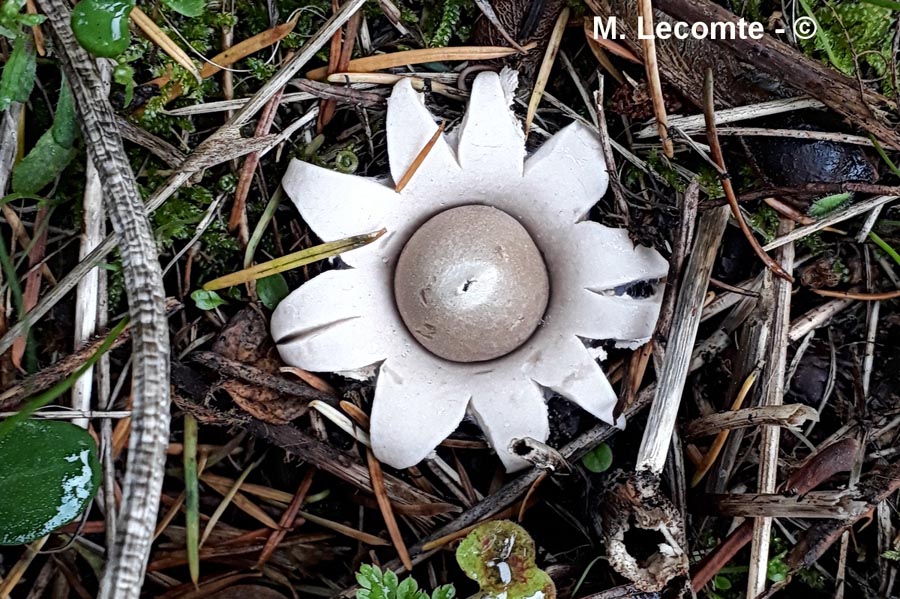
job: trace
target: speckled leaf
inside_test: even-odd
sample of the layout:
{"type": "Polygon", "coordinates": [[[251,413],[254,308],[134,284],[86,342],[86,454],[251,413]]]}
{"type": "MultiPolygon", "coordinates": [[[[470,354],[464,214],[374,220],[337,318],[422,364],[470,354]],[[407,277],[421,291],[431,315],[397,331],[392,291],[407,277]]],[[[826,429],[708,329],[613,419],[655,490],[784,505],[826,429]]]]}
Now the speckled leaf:
{"type": "Polygon", "coordinates": [[[504,597],[508,599],[552,599],[556,597],[555,585],[548,574],[535,565],[535,543],[525,529],[515,523],[503,520],[484,523],[475,528],[462,542],[457,550],[457,561],[464,572],[479,584],[483,592],[489,597],[504,597]]]}
{"type": "Polygon", "coordinates": [[[44,536],[79,517],[94,497],[100,482],[100,469],[95,441],[84,429],[67,422],[32,420],[22,420],[0,438],[0,545],[14,545],[27,543],[44,536]]]}

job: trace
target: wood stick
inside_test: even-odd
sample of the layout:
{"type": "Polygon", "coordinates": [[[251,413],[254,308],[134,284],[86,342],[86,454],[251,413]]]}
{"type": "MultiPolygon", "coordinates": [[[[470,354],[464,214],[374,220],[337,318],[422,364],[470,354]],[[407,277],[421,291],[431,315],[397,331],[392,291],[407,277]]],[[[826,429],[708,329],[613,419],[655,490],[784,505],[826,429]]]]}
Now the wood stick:
{"type": "MultiPolygon", "coordinates": [[[[725,47],[740,58],[781,81],[785,84],[822,102],[836,112],[846,117],[849,121],[862,127],[893,148],[900,149],[900,132],[885,120],[886,111],[894,109],[893,103],[880,94],[869,91],[860,92],[856,81],[840,73],[819,61],[809,58],[797,50],[769,35],[764,35],[761,40],[737,37],[733,39],[718,39],[714,41],[725,47]]],[[[738,19],[734,14],[709,0],[655,0],[656,8],[676,18],[691,22],[720,23],[737,23],[738,19]]]]}
{"type": "MultiPolygon", "coordinates": [[[[765,388],[761,406],[777,406],[783,403],[789,334],[792,284],[789,280],[773,280],[774,298],[772,332],[769,336],[769,359],[764,365],[762,379],[765,388]]],[[[765,590],[772,521],[769,517],[755,519],[747,590],[748,597],[755,597],[765,590]]],[[[758,493],[773,493],[777,485],[778,458],[781,429],[776,426],[763,426],[761,436],[758,493]]],[[[779,252],[778,259],[788,271],[792,270],[794,259],[794,244],[786,244],[779,252]]],[[[782,219],[779,228],[781,234],[789,233],[794,228],[794,222],[788,219],[782,219]]]]}
{"type": "Polygon", "coordinates": [[[717,434],[719,431],[745,427],[764,425],[795,427],[800,425],[809,420],[818,421],[818,412],[813,408],[803,404],[789,404],[780,406],[762,406],[746,408],[730,412],[721,412],[698,418],[687,425],[683,432],[685,438],[690,439],[717,434]]]}
{"type": "Polygon", "coordinates": [[[728,517],[767,518],[789,518],[844,519],[855,518],[868,511],[867,503],[854,498],[854,494],[846,491],[813,491],[800,496],[777,494],[723,494],[706,496],[700,506],[705,513],[728,517]]]}
{"type": "Polygon", "coordinates": [[[728,208],[724,207],[703,214],[699,223],[693,252],[687,266],[678,298],[670,337],[644,435],[638,455],[636,470],[647,470],[658,475],[662,472],[690,364],[693,347],[695,343],[710,274],[728,218],[728,208]]]}
{"type": "MultiPolygon", "coordinates": [[[[785,492],[796,495],[808,492],[840,472],[848,471],[853,465],[859,445],[855,439],[849,438],[824,447],[811,456],[797,469],[790,476],[785,486],[785,492]]],[[[753,522],[748,520],[739,526],[693,567],[691,580],[692,588],[697,591],[707,584],[724,565],[729,562],[752,537],[753,522]]]]}

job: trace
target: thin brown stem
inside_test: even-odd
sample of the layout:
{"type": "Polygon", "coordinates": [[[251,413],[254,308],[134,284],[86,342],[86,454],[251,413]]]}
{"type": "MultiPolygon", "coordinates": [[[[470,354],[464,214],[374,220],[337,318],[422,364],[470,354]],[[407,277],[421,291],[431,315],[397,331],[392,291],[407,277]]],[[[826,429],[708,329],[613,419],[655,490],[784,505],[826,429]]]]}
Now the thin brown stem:
{"type": "Polygon", "coordinates": [[[724,157],[718,138],[715,121],[714,94],[714,85],[712,71],[708,69],[705,81],[704,90],[704,104],[703,109],[706,122],[708,143],[715,161],[723,175],[720,176],[721,183],[733,215],[754,251],[768,268],[776,275],[785,280],[793,282],[791,275],[787,272],[762,249],[743,217],[726,168],[724,157]]]}

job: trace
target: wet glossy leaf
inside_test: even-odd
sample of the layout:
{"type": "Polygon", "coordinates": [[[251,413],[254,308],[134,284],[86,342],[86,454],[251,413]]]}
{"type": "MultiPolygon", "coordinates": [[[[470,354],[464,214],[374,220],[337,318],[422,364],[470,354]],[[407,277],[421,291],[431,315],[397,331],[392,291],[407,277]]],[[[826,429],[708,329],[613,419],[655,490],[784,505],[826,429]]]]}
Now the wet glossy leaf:
{"type": "Polygon", "coordinates": [[[278,274],[263,278],[257,281],[257,293],[260,301],[264,306],[270,310],[274,310],[277,306],[289,293],[289,289],[286,281],[282,275],[278,274]]]}
{"type": "Polygon", "coordinates": [[[203,14],[206,4],[205,0],[164,0],[164,4],[173,10],[185,16],[192,17],[197,17],[203,14]]]}
{"type": "Polygon", "coordinates": [[[12,50],[0,76],[0,111],[6,110],[12,102],[26,102],[34,85],[36,69],[36,55],[34,49],[26,41],[25,36],[20,36],[15,40],[12,50]]]}
{"type": "Polygon", "coordinates": [[[78,42],[87,50],[93,54],[104,57],[114,57],[122,53],[128,46],[130,42],[129,23],[129,16],[135,4],[134,0],[80,0],[75,6],[72,12],[71,23],[73,31],[78,42]]]}
{"type": "Polygon", "coordinates": [[[0,473],[0,545],[14,545],[27,543],[44,536],[78,518],[93,499],[100,482],[100,469],[95,441],[84,429],[67,422],[32,420],[22,420],[0,438],[0,464],[4,465],[0,473]]]}
{"type": "Polygon", "coordinates": [[[512,522],[503,520],[484,523],[475,528],[462,542],[457,550],[457,562],[468,577],[477,581],[486,596],[509,599],[526,599],[538,597],[545,599],[553,599],[557,596],[555,586],[549,575],[535,565],[535,548],[534,541],[524,528],[512,522]]]}
{"type": "Polygon", "coordinates": [[[596,473],[601,473],[609,469],[612,464],[613,458],[613,454],[611,448],[605,442],[591,451],[582,458],[582,463],[587,470],[596,473]]]}

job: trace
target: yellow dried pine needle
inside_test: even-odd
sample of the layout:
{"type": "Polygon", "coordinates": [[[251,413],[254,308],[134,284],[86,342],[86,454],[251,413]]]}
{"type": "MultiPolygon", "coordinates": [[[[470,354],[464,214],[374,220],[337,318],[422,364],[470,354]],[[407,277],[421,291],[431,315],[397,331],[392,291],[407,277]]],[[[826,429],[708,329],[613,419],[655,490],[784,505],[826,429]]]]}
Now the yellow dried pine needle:
{"type": "MultiPolygon", "coordinates": [[[[484,60],[502,58],[518,53],[514,48],[495,46],[463,46],[457,47],[417,49],[386,54],[370,56],[351,60],[345,70],[349,72],[369,72],[396,67],[433,62],[452,61],[484,60]]],[[[324,80],[328,77],[327,67],[322,67],[306,72],[307,79],[324,80]]],[[[536,45],[532,43],[523,47],[526,51],[531,49],[536,45]]]]}
{"type": "Polygon", "coordinates": [[[382,229],[375,232],[346,238],[341,240],[325,243],[278,258],[213,280],[203,285],[203,290],[212,291],[253,281],[338,255],[345,252],[365,246],[381,237],[386,231],[382,229]]]}
{"type": "Polygon", "coordinates": [[[132,9],[131,16],[132,20],[139,29],[153,42],[177,63],[193,75],[198,82],[202,81],[200,74],[190,58],[162,29],[157,26],[155,22],[138,7],[136,6],[132,9]]]}
{"type": "MultiPolygon", "coordinates": [[[[715,461],[726,442],[730,431],[727,429],[718,433],[708,451],[703,457],[691,481],[691,488],[695,487],[700,483],[715,461]]],[[[757,368],[746,378],[735,399],[731,407],[731,411],[735,411],[739,410],[753,385],[759,373],[757,368]]]]}
{"type": "Polygon", "coordinates": [[[536,79],[527,110],[524,129],[527,137],[538,106],[541,100],[560,46],[561,40],[567,24],[570,12],[569,7],[564,7],[557,19],[550,37],[547,48],[536,79]]]}

